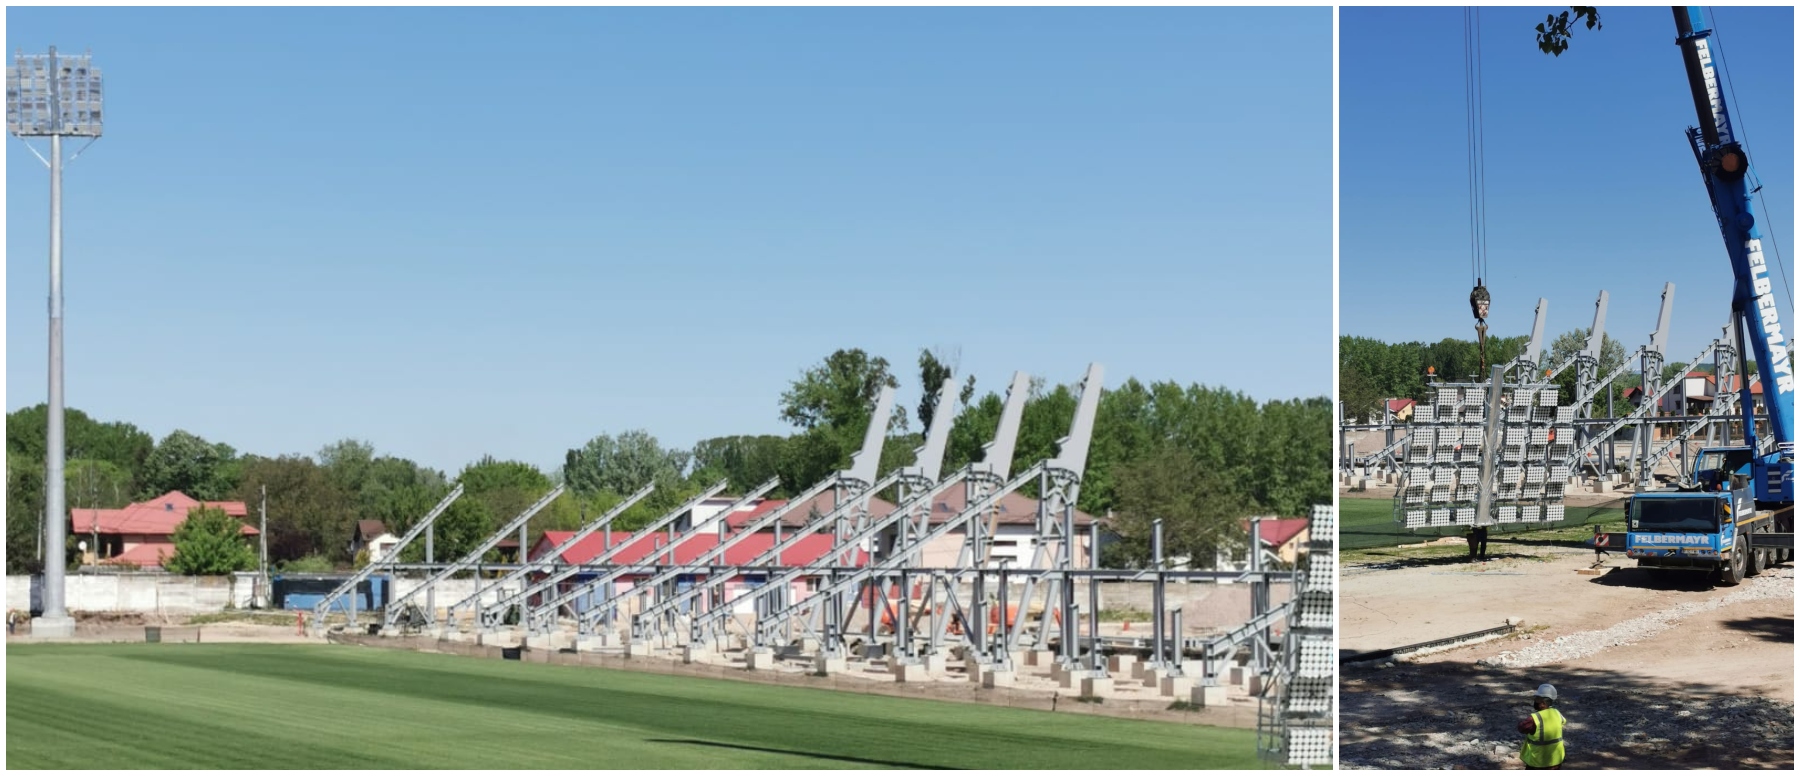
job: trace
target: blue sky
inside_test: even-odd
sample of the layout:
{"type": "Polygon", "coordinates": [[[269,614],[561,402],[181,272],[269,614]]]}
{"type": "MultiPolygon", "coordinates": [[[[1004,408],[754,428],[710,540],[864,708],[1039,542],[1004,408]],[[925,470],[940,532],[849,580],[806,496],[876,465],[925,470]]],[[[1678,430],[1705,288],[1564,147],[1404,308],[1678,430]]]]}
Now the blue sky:
{"type": "MultiPolygon", "coordinates": [[[[1113,386],[1127,376],[1230,386],[1265,400],[1330,393],[1331,18],[1329,9],[947,10],[13,9],[7,11],[7,49],[93,51],[107,78],[107,135],[66,171],[68,404],[163,435],[178,427],[261,454],[306,453],[346,436],[451,472],[484,453],[550,466],[594,434],[643,427],[673,446],[730,433],[782,433],[776,399],[791,380],[837,347],[860,347],[896,362],[905,405],[915,404],[918,348],[952,347],[983,390],[1001,390],[1015,368],[1065,383],[1099,360],[1113,386]]],[[[45,399],[46,172],[16,138],[7,150],[7,409],[45,399]]]]}
{"type": "MultiPolygon", "coordinates": [[[[1602,30],[1577,29],[1570,49],[1556,58],[1538,52],[1533,29],[1547,11],[1539,8],[1488,8],[1481,11],[1485,82],[1488,250],[1491,334],[1528,335],[1537,298],[1549,299],[1545,338],[1591,324],[1596,294],[1609,291],[1607,332],[1631,349],[1649,341],[1665,280],[1676,284],[1668,358],[1687,361],[1719,333],[1728,316],[1732,281],[1727,255],[1684,131],[1696,121],[1669,9],[1601,8],[1602,30]]],[[[1344,9],[1341,14],[1341,332],[1393,341],[1475,337],[1467,299],[1470,281],[1461,9],[1456,8],[1344,9]]],[[[1742,130],[1772,218],[1762,220],[1766,240],[1772,227],[1793,278],[1793,17],[1791,8],[1721,8],[1716,13],[1717,40],[1737,98],[1733,116],[1742,130]]]]}

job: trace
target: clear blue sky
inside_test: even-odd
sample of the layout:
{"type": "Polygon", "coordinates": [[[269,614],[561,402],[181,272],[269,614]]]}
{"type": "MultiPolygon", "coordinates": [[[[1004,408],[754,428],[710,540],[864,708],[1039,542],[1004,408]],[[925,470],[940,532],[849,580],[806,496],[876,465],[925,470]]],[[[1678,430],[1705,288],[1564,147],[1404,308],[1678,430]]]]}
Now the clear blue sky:
{"type": "MultiPolygon", "coordinates": [[[[550,466],[594,434],[644,427],[672,446],[725,434],[783,432],[776,399],[793,378],[837,347],[860,347],[896,362],[907,406],[917,403],[915,355],[921,346],[955,347],[982,390],[1001,390],[1015,368],[1065,383],[1102,361],[1111,386],[1128,376],[1230,386],[1264,400],[1330,393],[1331,16],[1329,9],[981,10],[151,10],[13,8],[7,11],[7,49],[92,49],[107,78],[107,135],[66,172],[68,403],[101,418],[131,420],[159,437],[178,427],[261,454],[305,453],[347,436],[451,472],[484,453],[550,466]]],[[[7,408],[45,400],[46,171],[16,139],[7,141],[7,408]]]]}
{"type": "MultiPolygon", "coordinates": [[[[1685,362],[1717,335],[1729,313],[1732,278],[1726,251],[1684,131],[1696,121],[1669,8],[1601,8],[1603,30],[1577,29],[1570,49],[1555,59],[1538,51],[1533,32],[1548,8],[1486,8],[1482,12],[1485,89],[1489,286],[1494,297],[1490,334],[1528,335],[1537,298],[1549,299],[1545,338],[1591,324],[1595,298],[1602,288],[1610,293],[1607,331],[1630,350],[1649,341],[1665,280],[1676,284],[1668,358],[1685,362]]],[[[1345,9],[1341,12],[1341,332],[1391,341],[1475,338],[1467,300],[1470,280],[1461,8],[1345,9]]],[[[1715,15],[1723,59],[1736,91],[1735,119],[1746,140],[1772,219],[1762,220],[1766,241],[1772,228],[1793,278],[1794,23],[1792,8],[1720,8],[1715,15]]]]}

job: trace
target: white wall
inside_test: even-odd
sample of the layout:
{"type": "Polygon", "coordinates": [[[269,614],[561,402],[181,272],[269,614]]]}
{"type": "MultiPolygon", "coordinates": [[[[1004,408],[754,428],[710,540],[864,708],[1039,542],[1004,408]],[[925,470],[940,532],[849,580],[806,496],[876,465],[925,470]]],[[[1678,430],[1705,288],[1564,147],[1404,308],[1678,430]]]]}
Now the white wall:
{"type": "MultiPolygon", "coordinates": [[[[221,611],[229,606],[248,607],[254,590],[255,574],[247,573],[228,576],[206,577],[189,577],[155,574],[73,574],[65,576],[65,604],[69,610],[77,612],[125,612],[179,614],[195,614],[221,611]]],[[[8,609],[28,610],[30,603],[30,577],[21,575],[6,577],[6,604],[8,609]]]]}

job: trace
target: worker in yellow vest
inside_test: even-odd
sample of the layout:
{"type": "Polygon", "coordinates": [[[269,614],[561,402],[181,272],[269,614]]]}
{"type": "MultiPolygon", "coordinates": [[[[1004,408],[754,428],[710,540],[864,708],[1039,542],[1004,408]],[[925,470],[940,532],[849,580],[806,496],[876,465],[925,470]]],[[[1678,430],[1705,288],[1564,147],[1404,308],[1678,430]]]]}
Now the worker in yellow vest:
{"type": "Polygon", "coordinates": [[[1518,724],[1518,730],[1525,738],[1521,755],[1522,764],[1528,769],[1561,769],[1565,756],[1563,737],[1565,720],[1561,713],[1554,707],[1557,697],[1556,689],[1550,684],[1542,684],[1536,691],[1533,714],[1518,724]]]}

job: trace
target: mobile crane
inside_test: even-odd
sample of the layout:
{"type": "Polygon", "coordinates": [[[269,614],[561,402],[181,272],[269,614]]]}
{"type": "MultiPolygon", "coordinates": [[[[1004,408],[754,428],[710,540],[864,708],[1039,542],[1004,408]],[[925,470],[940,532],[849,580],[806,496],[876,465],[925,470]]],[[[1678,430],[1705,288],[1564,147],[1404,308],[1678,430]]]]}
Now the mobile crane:
{"type": "MultiPolygon", "coordinates": [[[[1720,85],[1718,56],[1701,6],[1672,8],[1698,124],[1687,133],[1722,232],[1735,279],[1731,315],[1738,339],[1754,351],[1764,391],[1770,440],[1759,440],[1747,364],[1740,362],[1739,403],[1743,426],[1743,445],[1703,449],[1687,482],[1677,487],[1637,492],[1627,503],[1628,531],[1623,538],[1627,554],[1642,567],[1718,571],[1721,584],[1734,585],[1769,565],[1793,559],[1793,370],[1781,315],[1751,207],[1750,163],[1740,137],[1735,133],[1720,85]]],[[[1747,358],[1746,347],[1737,348],[1739,359],[1747,358]]]]}

